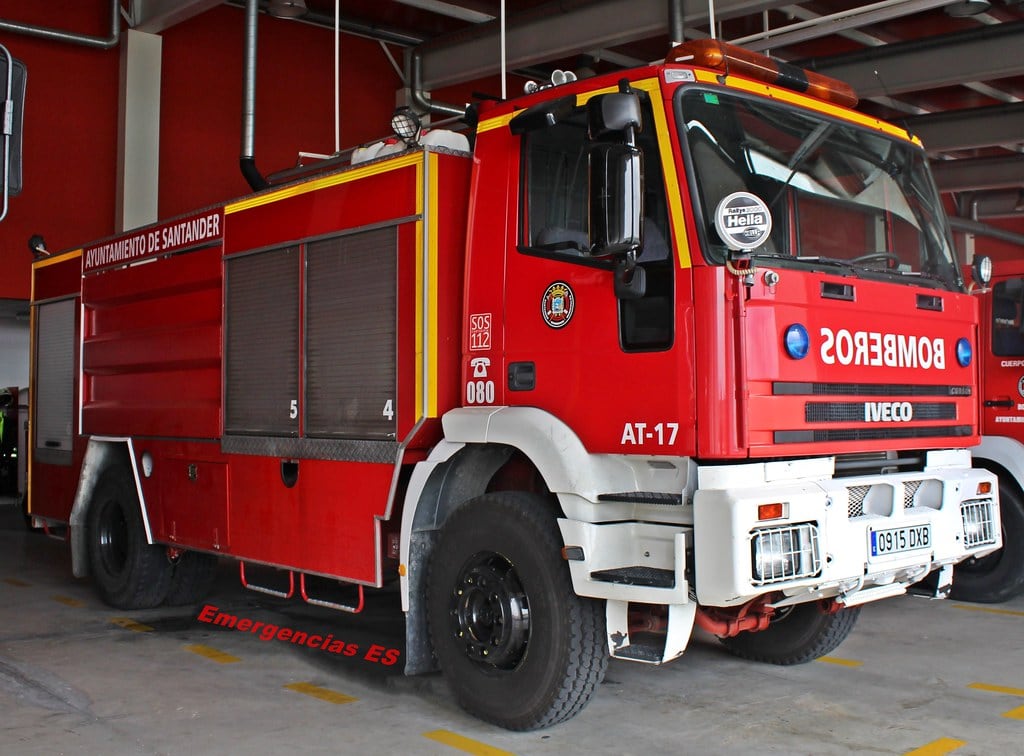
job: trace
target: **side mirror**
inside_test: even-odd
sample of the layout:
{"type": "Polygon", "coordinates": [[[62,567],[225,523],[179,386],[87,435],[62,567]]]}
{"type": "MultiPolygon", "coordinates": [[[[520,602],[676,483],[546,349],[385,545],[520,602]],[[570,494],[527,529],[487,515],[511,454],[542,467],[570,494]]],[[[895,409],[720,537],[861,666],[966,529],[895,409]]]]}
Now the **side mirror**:
{"type": "Polygon", "coordinates": [[[591,254],[595,256],[607,256],[624,254],[638,250],[642,243],[643,156],[639,149],[627,144],[598,144],[592,150],[590,166],[590,180],[591,254]]]}
{"type": "Polygon", "coordinates": [[[621,133],[630,128],[641,131],[642,126],[641,109],[638,97],[634,94],[616,93],[596,96],[588,100],[588,122],[591,139],[598,139],[606,136],[611,132],[621,133]]]}
{"type": "Polygon", "coordinates": [[[4,46],[0,44],[0,116],[3,127],[0,131],[0,172],[3,183],[2,210],[0,221],[6,216],[8,204],[6,198],[19,194],[22,186],[22,130],[26,75],[26,69],[23,63],[13,58],[4,46]]]}

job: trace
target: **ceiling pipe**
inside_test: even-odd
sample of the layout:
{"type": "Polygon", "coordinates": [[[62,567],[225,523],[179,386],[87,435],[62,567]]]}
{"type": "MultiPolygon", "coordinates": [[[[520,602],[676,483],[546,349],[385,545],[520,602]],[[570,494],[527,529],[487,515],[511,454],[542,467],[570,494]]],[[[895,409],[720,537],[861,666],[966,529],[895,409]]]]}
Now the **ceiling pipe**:
{"type": "Polygon", "coordinates": [[[1024,234],[1017,233],[1004,229],[995,227],[978,221],[960,217],[949,217],[949,223],[953,230],[981,236],[985,236],[1024,247],[1024,234]]]}
{"type": "Polygon", "coordinates": [[[669,0],[669,22],[670,44],[673,46],[681,44],[685,42],[685,14],[683,6],[683,0],[669,0]]]}
{"type": "Polygon", "coordinates": [[[247,0],[245,8],[245,32],[244,47],[242,125],[240,167],[242,173],[251,188],[256,192],[266,188],[270,185],[257,168],[255,162],[255,115],[256,81],[258,0],[247,0]]]}
{"type": "Polygon", "coordinates": [[[120,39],[121,13],[120,0],[111,0],[111,22],[109,37],[99,37],[73,33],[61,30],[38,26],[0,19],[0,31],[4,31],[47,39],[53,41],[76,44],[98,49],[107,50],[117,46],[120,39]]]}
{"type": "Polygon", "coordinates": [[[417,110],[447,117],[468,118],[471,106],[458,106],[433,100],[427,95],[422,82],[422,54],[419,47],[412,49],[408,59],[411,72],[406,78],[410,83],[410,99],[417,110]]]}

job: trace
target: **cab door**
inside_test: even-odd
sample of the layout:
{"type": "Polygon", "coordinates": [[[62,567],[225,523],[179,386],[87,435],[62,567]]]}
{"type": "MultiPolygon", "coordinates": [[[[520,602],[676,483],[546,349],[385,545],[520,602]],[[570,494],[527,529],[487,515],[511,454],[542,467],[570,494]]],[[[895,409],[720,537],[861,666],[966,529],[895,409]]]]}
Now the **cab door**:
{"type": "Polygon", "coordinates": [[[509,197],[520,209],[515,239],[506,256],[504,289],[506,404],[543,408],[571,427],[592,452],[647,454],[688,454],[694,447],[694,415],[691,269],[679,267],[670,236],[664,176],[648,94],[640,93],[644,125],[635,136],[643,158],[643,224],[637,262],[646,282],[643,291],[617,297],[615,283],[616,258],[591,256],[590,201],[595,188],[590,163],[596,151],[583,107],[570,119],[523,134],[519,159],[519,197],[509,197]]]}
{"type": "Polygon", "coordinates": [[[990,293],[983,302],[981,317],[981,354],[982,434],[1009,436],[1024,442],[1024,316],[1024,275],[1006,277],[994,284],[990,293]]]}

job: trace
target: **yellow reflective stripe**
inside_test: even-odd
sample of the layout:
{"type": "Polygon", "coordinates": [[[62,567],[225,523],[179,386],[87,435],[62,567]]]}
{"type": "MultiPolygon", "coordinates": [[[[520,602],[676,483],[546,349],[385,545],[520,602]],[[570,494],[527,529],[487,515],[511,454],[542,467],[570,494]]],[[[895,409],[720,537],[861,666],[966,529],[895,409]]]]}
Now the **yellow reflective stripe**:
{"type": "Polygon", "coordinates": [[[438,155],[430,154],[428,158],[428,206],[429,216],[427,230],[427,306],[426,343],[427,367],[425,378],[426,401],[425,416],[436,417],[438,413],[437,397],[438,331],[438,243],[439,211],[440,206],[438,172],[438,155]]]}
{"type": "Polygon", "coordinates": [[[282,189],[257,195],[225,205],[224,210],[225,215],[239,212],[322,189],[347,183],[412,165],[422,164],[422,152],[415,151],[407,155],[379,163],[374,163],[358,169],[344,171],[299,184],[288,186],[282,189]]]}
{"type": "MultiPolygon", "coordinates": [[[[812,98],[790,90],[730,75],[725,83],[728,87],[812,109],[825,114],[865,126],[872,129],[895,136],[920,145],[920,140],[916,137],[911,137],[907,131],[899,127],[855,111],[846,109],[828,102],[812,98]]],[[[704,70],[694,69],[696,81],[711,84],[720,84],[717,74],[704,70]]]]}

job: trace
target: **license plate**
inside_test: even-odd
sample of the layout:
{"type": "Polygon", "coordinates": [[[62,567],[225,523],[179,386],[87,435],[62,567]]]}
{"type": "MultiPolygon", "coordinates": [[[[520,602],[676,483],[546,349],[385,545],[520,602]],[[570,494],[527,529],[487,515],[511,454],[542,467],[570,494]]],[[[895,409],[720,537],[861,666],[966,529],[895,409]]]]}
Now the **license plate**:
{"type": "Polygon", "coordinates": [[[922,524],[882,530],[870,530],[870,536],[871,556],[881,556],[931,547],[931,533],[929,524],[922,524]]]}

